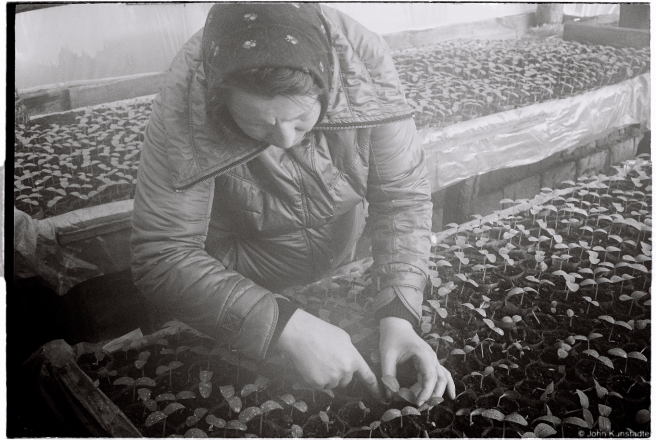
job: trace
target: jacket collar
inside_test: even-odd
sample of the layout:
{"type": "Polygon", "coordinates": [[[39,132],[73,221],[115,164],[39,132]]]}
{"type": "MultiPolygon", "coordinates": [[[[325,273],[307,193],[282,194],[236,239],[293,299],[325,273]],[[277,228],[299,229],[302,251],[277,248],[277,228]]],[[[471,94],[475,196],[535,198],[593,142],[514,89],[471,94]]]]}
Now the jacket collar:
{"type": "MultiPolygon", "coordinates": [[[[218,176],[262,153],[270,145],[253,139],[226,123],[215,125],[208,120],[205,103],[206,85],[201,53],[202,29],[184,47],[174,60],[168,74],[164,90],[161,94],[163,118],[167,135],[166,146],[174,190],[182,192],[204,181],[218,176]]],[[[355,26],[353,21],[340,21],[341,14],[322,5],[333,43],[333,71],[330,97],[326,114],[322,121],[315,126],[315,130],[333,130],[376,126],[411,117],[412,110],[405,100],[401,86],[390,56],[384,46],[377,49],[386,55],[373,72],[356,54],[348,34],[363,32],[361,27],[347,29],[348,25],[355,26]]],[[[380,38],[374,33],[363,38],[380,38]]],[[[376,41],[373,45],[381,45],[376,41]]]]}

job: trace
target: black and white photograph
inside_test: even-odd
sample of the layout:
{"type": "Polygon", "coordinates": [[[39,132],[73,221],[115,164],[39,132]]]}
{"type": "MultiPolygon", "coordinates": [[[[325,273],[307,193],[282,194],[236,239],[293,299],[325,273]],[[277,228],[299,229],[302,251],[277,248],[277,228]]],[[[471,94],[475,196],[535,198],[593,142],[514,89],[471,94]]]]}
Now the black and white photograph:
{"type": "Polygon", "coordinates": [[[3,414],[6,438],[207,438],[651,438],[651,349],[652,209],[650,3],[388,2],[7,2],[7,162],[13,172],[13,232],[6,229],[0,276],[6,277],[6,390],[3,414]]]}

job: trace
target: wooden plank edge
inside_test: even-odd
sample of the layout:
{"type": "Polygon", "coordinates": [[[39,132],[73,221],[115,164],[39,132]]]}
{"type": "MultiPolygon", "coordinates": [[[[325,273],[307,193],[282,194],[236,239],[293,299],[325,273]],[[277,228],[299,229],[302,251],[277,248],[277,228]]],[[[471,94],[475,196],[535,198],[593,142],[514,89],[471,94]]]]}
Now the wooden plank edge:
{"type": "Polygon", "coordinates": [[[475,219],[459,225],[455,228],[448,229],[435,234],[438,243],[444,241],[445,239],[462,231],[471,229],[478,225],[491,223],[530,209],[531,207],[544,204],[552,200],[557,197],[569,194],[576,188],[574,187],[563,189],[555,190],[547,194],[543,193],[539,194],[529,201],[493,213],[479,219],[475,219]]]}
{"type": "Polygon", "coordinates": [[[115,221],[93,226],[74,232],[57,232],[58,242],[61,244],[68,244],[111,233],[128,229],[132,227],[131,217],[115,221]]]}
{"type": "Polygon", "coordinates": [[[650,46],[650,30],[624,28],[576,22],[564,23],[563,40],[568,41],[576,41],[581,43],[619,47],[629,47],[638,49],[650,46]]]}
{"type": "MultiPolygon", "coordinates": [[[[95,436],[132,437],[141,437],[140,433],[123,412],[103,393],[95,386],[93,382],[81,369],[76,361],[76,357],[79,352],[63,340],[59,339],[46,343],[27,360],[26,364],[39,370],[40,377],[45,379],[48,383],[40,387],[44,390],[55,390],[56,396],[47,393],[43,396],[53,405],[69,405],[60,414],[74,414],[78,421],[83,424],[90,434],[95,436]],[[51,383],[56,386],[49,386],[51,383]]],[[[54,407],[52,411],[59,412],[54,407]]]]}
{"type": "Polygon", "coordinates": [[[57,376],[66,390],[69,394],[70,403],[75,404],[77,409],[84,409],[86,414],[78,414],[78,417],[90,418],[91,420],[80,420],[91,430],[97,430],[101,432],[91,432],[96,436],[109,436],[117,438],[129,438],[142,437],[140,432],[114,402],[95,386],[91,380],[73,360],[57,370],[57,376]]]}
{"type": "Polygon", "coordinates": [[[19,93],[30,113],[40,116],[52,113],[68,111],[94,105],[98,105],[144,96],[156,94],[163,83],[166,72],[152,72],[143,74],[131,75],[123,77],[115,77],[96,80],[75,81],[34,88],[19,90],[19,93]]]}
{"type": "Polygon", "coordinates": [[[43,229],[49,230],[53,229],[59,242],[64,244],[82,240],[95,236],[131,228],[131,223],[134,199],[129,199],[81,209],[45,219],[37,220],[43,229]]]}

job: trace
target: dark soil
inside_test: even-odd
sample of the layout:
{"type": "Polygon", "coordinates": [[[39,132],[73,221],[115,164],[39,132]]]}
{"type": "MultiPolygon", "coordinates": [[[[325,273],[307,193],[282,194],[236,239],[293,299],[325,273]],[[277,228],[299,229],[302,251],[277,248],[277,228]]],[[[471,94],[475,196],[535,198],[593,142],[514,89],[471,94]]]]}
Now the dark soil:
{"type": "MultiPolygon", "coordinates": [[[[294,387],[299,376],[290,365],[282,363],[252,364],[228,347],[216,347],[211,340],[186,332],[137,350],[120,351],[99,360],[93,354],[80,358],[80,364],[106,395],[116,402],[145,436],[184,435],[194,426],[210,436],[244,437],[248,435],[283,437],[298,435],[313,437],[424,437],[428,435],[448,437],[504,436],[503,417],[522,417],[528,423],[505,422],[506,437],[533,435],[539,418],[549,415],[562,419],[581,416],[580,391],[586,395],[594,421],[599,419],[602,405],[612,408],[609,418],[612,431],[628,435],[628,430],[648,432],[650,427],[634,419],[637,412],[650,409],[651,328],[648,295],[641,295],[629,316],[625,306],[596,307],[587,312],[581,307],[581,297],[591,294],[590,290],[570,288],[569,293],[543,287],[542,293],[526,292],[523,305],[505,300],[511,287],[465,284],[451,272],[437,270],[443,285],[452,280],[457,287],[449,293],[449,302],[433,288],[426,289],[426,300],[438,301],[447,312],[446,318],[435,317],[434,308],[425,303],[426,326],[420,331],[434,349],[439,340],[438,357],[454,378],[458,398],[454,401],[445,400],[433,408],[418,408],[398,394],[388,402],[374,401],[357,382],[331,394],[294,387]],[[174,410],[166,419],[146,428],[145,421],[153,409],[162,411],[174,401],[185,406],[174,410]],[[147,376],[155,381],[155,385],[132,386],[114,384],[118,378],[147,376]],[[200,396],[201,371],[212,371],[210,396],[200,396]],[[246,417],[267,401],[280,405],[263,416],[246,417]],[[156,409],[139,399],[138,388],[146,388],[157,402],[156,409]],[[230,427],[210,428],[208,415],[233,423],[230,427]],[[140,352],[151,352],[142,370],[134,366],[140,352]],[[404,416],[387,418],[391,409],[406,411],[404,416]],[[299,409],[289,404],[290,399],[304,402],[299,409]],[[229,399],[241,402],[241,408],[231,408],[229,399]],[[198,420],[190,419],[195,411],[205,412],[198,420]],[[617,349],[634,354],[627,361],[617,349]],[[246,432],[238,429],[237,421],[245,422],[246,432]],[[162,367],[174,365],[173,371],[161,371],[162,367]]],[[[326,320],[337,324],[350,322],[344,327],[375,372],[380,373],[376,324],[370,309],[363,306],[375,296],[364,266],[345,279],[332,280],[332,287],[300,289],[289,293],[290,298],[326,320]],[[355,300],[347,298],[353,278],[366,287],[355,300]]],[[[606,266],[604,286],[621,284],[614,267],[590,261],[574,270],[576,284],[586,279],[602,280],[595,269],[606,266]]],[[[621,261],[650,260],[650,241],[645,237],[638,244],[623,248],[621,261]]],[[[560,425],[557,436],[596,432],[598,426],[560,425]]],[[[411,364],[399,367],[400,386],[409,388],[416,379],[411,364]]],[[[453,260],[455,248],[437,247],[432,261],[453,260]]],[[[519,287],[536,284],[522,281],[527,276],[537,277],[541,274],[529,265],[524,265],[525,276],[515,279],[519,287]]],[[[647,163],[627,177],[634,183],[652,171],[647,163]]],[[[566,279],[560,273],[541,273],[542,279],[549,277],[563,287],[566,279]]],[[[645,274],[636,272],[634,285],[646,282],[645,274]]],[[[536,251],[527,244],[523,250],[530,256],[536,251]]],[[[599,239],[598,246],[609,245],[599,239]]],[[[493,277],[480,282],[497,281],[493,277]]]]}

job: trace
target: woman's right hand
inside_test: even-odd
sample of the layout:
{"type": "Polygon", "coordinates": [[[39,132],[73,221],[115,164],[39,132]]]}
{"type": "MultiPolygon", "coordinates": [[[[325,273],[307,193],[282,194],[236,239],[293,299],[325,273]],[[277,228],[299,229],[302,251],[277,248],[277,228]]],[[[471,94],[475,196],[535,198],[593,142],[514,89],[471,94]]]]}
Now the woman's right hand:
{"type": "Polygon", "coordinates": [[[317,389],[343,387],[349,384],[354,377],[360,380],[373,395],[379,398],[382,396],[377,378],[362,356],[353,345],[348,334],[343,330],[316,317],[298,308],[292,316],[283,330],[275,348],[289,356],[298,371],[309,386],[317,389]]]}

